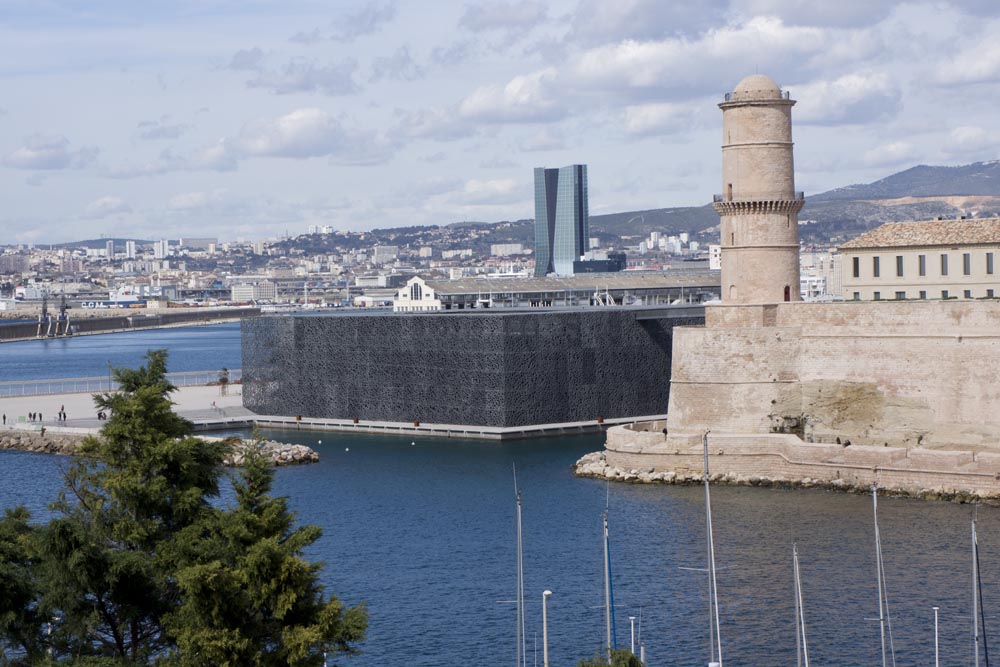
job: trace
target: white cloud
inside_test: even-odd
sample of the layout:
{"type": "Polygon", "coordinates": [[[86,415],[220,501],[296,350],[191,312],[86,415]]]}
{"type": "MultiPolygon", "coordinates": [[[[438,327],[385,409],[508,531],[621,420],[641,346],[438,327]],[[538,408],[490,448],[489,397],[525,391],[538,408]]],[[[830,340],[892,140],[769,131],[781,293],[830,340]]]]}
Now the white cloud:
{"type": "Polygon", "coordinates": [[[471,122],[460,116],[456,109],[443,107],[433,107],[414,111],[398,109],[394,112],[395,122],[392,130],[392,134],[412,139],[419,138],[429,138],[444,141],[460,139],[470,136],[475,133],[476,128],[471,122]]]}
{"type": "Polygon", "coordinates": [[[519,147],[521,151],[532,152],[559,150],[566,148],[565,138],[561,132],[555,131],[549,128],[544,128],[520,142],[519,147]]]}
{"type": "Polygon", "coordinates": [[[246,82],[248,87],[268,89],[277,94],[284,94],[306,92],[319,92],[329,95],[345,95],[357,92],[360,88],[354,78],[354,74],[357,69],[357,62],[351,58],[341,62],[322,66],[310,61],[299,59],[292,59],[283,68],[276,70],[260,70],[255,77],[246,82]]]}
{"type": "Polygon", "coordinates": [[[852,123],[866,123],[896,115],[902,106],[902,94],[893,80],[885,72],[864,72],[844,75],[832,81],[819,81],[789,88],[792,95],[799,102],[792,112],[796,123],[827,125],[836,125],[852,123]]]}
{"type": "Polygon", "coordinates": [[[722,93],[726,86],[733,86],[748,71],[750,62],[765,72],[804,70],[829,67],[833,63],[866,57],[874,46],[854,46],[865,41],[850,31],[830,31],[813,27],[787,26],[780,19],[772,17],[756,17],[746,22],[708,30],[696,39],[677,37],[656,41],[629,40],[588,50],[578,57],[572,67],[572,84],[593,91],[617,91],[661,98],[677,97],[686,98],[708,92],[722,93]],[[837,45],[844,41],[852,45],[849,49],[837,45]]]}
{"type": "Polygon", "coordinates": [[[214,197],[213,193],[203,192],[188,192],[175,195],[168,200],[167,204],[167,208],[171,210],[187,210],[203,208],[213,201],[214,197]]]}
{"type": "Polygon", "coordinates": [[[624,114],[624,128],[627,134],[638,136],[645,136],[677,133],[689,129],[693,121],[693,113],[690,105],[671,103],[653,103],[626,107],[624,114]]]}
{"type": "Polygon", "coordinates": [[[250,49],[239,50],[233,56],[228,66],[229,69],[240,71],[256,71],[262,67],[264,59],[264,52],[258,47],[254,47],[250,49]]]}
{"type": "Polygon", "coordinates": [[[394,18],[396,13],[396,4],[394,0],[387,3],[371,2],[354,12],[342,15],[333,21],[330,38],[335,41],[349,42],[366,35],[374,33],[394,18]]]}
{"type": "Polygon", "coordinates": [[[495,156],[481,161],[479,167],[486,169],[505,169],[518,167],[519,163],[511,159],[499,156],[495,156]]]}
{"type": "Polygon", "coordinates": [[[498,204],[511,203],[522,198],[517,180],[507,179],[481,180],[473,179],[466,182],[458,199],[467,204],[498,204]]]}
{"type": "Polygon", "coordinates": [[[240,161],[253,157],[270,157],[300,159],[327,157],[333,164],[370,165],[385,162],[394,154],[398,144],[372,131],[348,127],[325,111],[317,108],[302,108],[278,117],[261,119],[248,123],[235,135],[226,137],[186,155],[178,155],[169,150],[163,151],[154,159],[138,164],[132,164],[110,169],[106,174],[112,178],[131,178],[183,171],[232,171],[237,169],[240,161]]]}
{"type": "Polygon", "coordinates": [[[323,110],[316,108],[303,108],[275,118],[259,120],[245,126],[236,137],[222,142],[222,146],[239,156],[259,156],[293,158],[330,157],[331,161],[342,164],[373,164],[384,161],[390,157],[394,148],[391,142],[369,130],[348,129],[338,120],[323,110]]]}
{"type": "Polygon", "coordinates": [[[720,23],[725,4],[724,0],[618,0],[611,2],[604,0],[582,0],[573,14],[570,39],[575,43],[591,44],[604,44],[628,39],[643,40],[662,38],[672,34],[701,30],[720,23]]]}
{"type": "Polygon", "coordinates": [[[170,124],[168,116],[163,116],[159,120],[151,121],[143,121],[137,124],[140,138],[147,140],[174,139],[179,137],[191,127],[184,124],[170,124]]]}
{"type": "Polygon", "coordinates": [[[479,32],[493,30],[526,31],[544,21],[547,15],[546,8],[543,3],[530,0],[522,0],[518,2],[508,2],[502,1],[484,2],[466,5],[464,12],[459,21],[459,26],[474,32],[479,32]]]}
{"type": "Polygon", "coordinates": [[[971,125],[965,125],[954,128],[950,133],[948,139],[941,150],[946,155],[960,158],[964,160],[995,159],[1000,148],[1000,130],[971,125]]]}
{"type": "Polygon", "coordinates": [[[89,203],[85,208],[84,217],[98,219],[132,212],[132,208],[126,201],[119,197],[115,196],[103,196],[89,203]]]}
{"type": "Polygon", "coordinates": [[[288,39],[292,42],[305,45],[312,45],[329,40],[336,42],[352,42],[362,37],[375,33],[395,18],[397,3],[393,0],[388,2],[370,2],[358,8],[354,11],[342,14],[332,21],[327,28],[316,27],[309,30],[298,31],[288,39]]]}
{"type": "Polygon", "coordinates": [[[370,80],[374,82],[384,79],[403,81],[411,81],[423,78],[425,72],[411,57],[408,47],[402,46],[392,56],[376,58],[373,62],[370,80]]]}
{"type": "Polygon", "coordinates": [[[834,2],[817,2],[813,0],[733,0],[729,10],[739,16],[769,15],[779,17],[788,24],[834,27],[849,27],[876,24],[890,14],[894,7],[900,4],[899,0],[838,0],[834,2]]]}
{"type": "Polygon", "coordinates": [[[21,169],[42,169],[46,170],[79,169],[87,166],[95,160],[100,150],[95,147],[84,147],[75,150],[71,148],[69,140],[63,136],[53,136],[36,134],[28,137],[23,145],[4,157],[3,162],[6,166],[21,169]]]}
{"type": "Polygon", "coordinates": [[[524,122],[544,122],[557,120],[565,116],[567,111],[560,103],[555,88],[558,71],[551,67],[526,75],[513,77],[505,86],[494,85],[481,87],[463,100],[459,106],[459,112],[463,117],[484,122],[513,123],[524,122]]]}
{"type": "Polygon", "coordinates": [[[895,141],[878,146],[865,152],[863,159],[865,165],[873,167],[876,166],[887,166],[896,165],[912,161],[917,158],[918,154],[913,145],[904,141],[895,141]]]}
{"type": "Polygon", "coordinates": [[[938,83],[950,86],[974,83],[993,82],[1000,81],[1000,44],[997,40],[995,34],[990,34],[978,43],[970,44],[963,44],[956,53],[937,66],[934,73],[934,78],[938,83]]]}

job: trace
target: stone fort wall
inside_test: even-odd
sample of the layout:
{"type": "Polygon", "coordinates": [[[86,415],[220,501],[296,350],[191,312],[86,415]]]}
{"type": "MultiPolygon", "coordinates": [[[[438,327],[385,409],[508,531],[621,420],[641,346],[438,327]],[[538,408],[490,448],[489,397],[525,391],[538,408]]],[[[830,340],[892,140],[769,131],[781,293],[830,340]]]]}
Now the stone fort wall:
{"type": "Polygon", "coordinates": [[[786,432],[814,442],[850,441],[854,444],[942,449],[1000,449],[1000,334],[1000,301],[967,301],[799,303],[753,306],[710,305],[706,309],[706,326],[675,329],[668,425],[670,439],[679,443],[700,441],[701,433],[759,435],[786,432]]]}

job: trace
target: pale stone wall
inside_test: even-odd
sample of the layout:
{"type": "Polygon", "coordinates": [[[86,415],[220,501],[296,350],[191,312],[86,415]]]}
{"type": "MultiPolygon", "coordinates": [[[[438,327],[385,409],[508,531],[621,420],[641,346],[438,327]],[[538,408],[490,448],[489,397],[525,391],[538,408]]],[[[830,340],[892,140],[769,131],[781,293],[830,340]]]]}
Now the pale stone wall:
{"type": "Polygon", "coordinates": [[[941,449],[1000,449],[1000,382],[1000,302],[939,302],[847,303],[795,303],[758,306],[707,306],[705,328],[675,328],[668,429],[680,438],[703,432],[754,434],[790,431],[807,439],[832,441],[836,438],[858,444],[917,446],[941,449]]]}
{"type": "MultiPolygon", "coordinates": [[[[721,435],[712,433],[709,437],[710,469],[714,478],[725,477],[734,482],[753,483],[758,479],[776,482],[821,482],[844,488],[863,489],[875,483],[882,489],[923,495],[929,492],[959,491],[985,497],[1000,497],[1000,453],[930,450],[918,448],[803,443],[797,436],[781,434],[757,435],[721,435]]],[[[633,471],[641,478],[642,474],[659,473],[652,481],[666,481],[662,473],[675,473],[683,479],[697,479],[703,472],[703,450],[700,436],[682,443],[659,432],[636,432],[623,425],[610,428],[603,463],[608,467],[626,471],[626,477],[633,471]]]]}

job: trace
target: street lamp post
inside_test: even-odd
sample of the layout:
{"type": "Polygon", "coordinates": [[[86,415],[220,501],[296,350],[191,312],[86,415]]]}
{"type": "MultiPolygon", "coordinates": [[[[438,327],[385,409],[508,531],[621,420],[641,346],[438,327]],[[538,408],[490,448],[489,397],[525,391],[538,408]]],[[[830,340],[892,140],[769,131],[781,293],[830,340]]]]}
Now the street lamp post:
{"type": "Polygon", "coordinates": [[[631,653],[635,656],[635,616],[628,616],[631,628],[631,653]]]}
{"type": "Polygon", "coordinates": [[[939,652],[938,631],[938,627],[939,607],[935,606],[933,607],[934,615],[934,629],[935,651],[935,667],[939,667],[939,652]]]}
{"type": "Polygon", "coordinates": [[[547,600],[552,594],[552,590],[545,590],[542,595],[543,607],[542,611],[543,623],[543,667],[549,667],[548,643],[547,620],[547,600]]]}

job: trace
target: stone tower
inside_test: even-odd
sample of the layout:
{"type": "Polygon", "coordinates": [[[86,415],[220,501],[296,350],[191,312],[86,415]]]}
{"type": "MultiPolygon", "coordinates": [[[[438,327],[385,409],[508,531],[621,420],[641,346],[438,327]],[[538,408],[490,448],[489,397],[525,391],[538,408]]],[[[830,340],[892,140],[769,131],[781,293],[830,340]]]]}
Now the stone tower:
{"type": "Polygon", "coordinates": [[[804,202],[803,194],[794,189],[793,148],[791,129],[791,107],[796,103],[768,76],[756,74],[744,78],[719,106],[723,110],[722,195],[715,195],[714,208],[721,218],[722,276],[722,299],[726,304],[757,304],[799,300],[799,243],[797,215],[804,202]]]}

